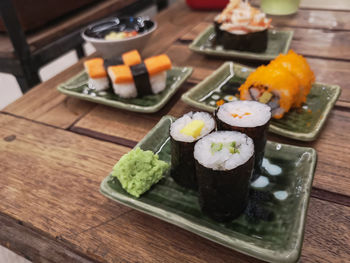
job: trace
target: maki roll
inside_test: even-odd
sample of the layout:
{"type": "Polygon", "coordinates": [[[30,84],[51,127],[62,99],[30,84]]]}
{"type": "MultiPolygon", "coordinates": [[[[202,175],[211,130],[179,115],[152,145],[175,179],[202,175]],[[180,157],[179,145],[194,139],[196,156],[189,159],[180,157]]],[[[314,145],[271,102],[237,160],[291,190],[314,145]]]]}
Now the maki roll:
{"type": "Polygon", "coordinates": [[[125,65],[112,66],[108,67],[108,73],[112,82],[115,94],[116,94],[123,98],[134,98],[138,96],[143,96],[151,94],[156,94],[164,90],[166,86],[166,80],[167,76],[166,71],[171,69],[171,61],[167,55],[163,54],[158,56],[147,58],[144,62],[130,67],[125,65]]]}
{"type": "Polygon", "coordinates": [[[269,106],[255,101],[235,101],[233,102],[225,103],[217,109],[216,114],[217,130],[227,130],[238,131],[246,134],[253,139],[255,155],[254,168],[254,174],[251,180],[255,180],[259,174],[263,159],[266,142],[266,138],[271,117],[271,110],[269,106]]]}
{"type": "Polygon", "coordinates": [[[290,51],[286,54],[280,54],[277,58],[272,61],[269,66],[276,67],[282,67],[289,71],[298,81],[299,86],[300,90],[299,94],[297,97],[296,106],[300,107],[304,103],[306,102],[306,98],[310,91],[313,83],[315,80],[315,76],[309,65],[306,60],[303,56],[299,55],[292,50],[288,50],[290,51]]]}
{"type": "Polygon", "coordinates": [[[96,91],[100,91],[105,90],[109,88],[109,83],[106,70],[105,71],[104,65],[103,67],[104,62],[102,58],[94,58],[88,60],[84,62],[84,67],[89,77],[88,83],[90,87],[96,90],[96,91]]]}
{"type": "Polygon", "coordinates": [[[104,61],[104,66],[107,70],[109,66],[124,65],[132,66],[135,65],[140,64],[142,61],[141,57],[138,51],[136,50],[131,50],[131,51],[124,53],[120,56],[114,58],[106,59],[104,61]]]}
{"type": "Polygon", "coordinates": [[[195,167],[193,155],[194,147],[195,142],[199,139],[213,131],[215,127],[215,122],[213,118],[209,113],[203,112],[190,112],[175,121],[170,127],[171,149],[171,176],[177,183],[185,187],[193,189],[197,189],[197,186],[195,174],[195,167]]]}
{"type": "Polygon", "coordinates": [[[298,106],[298,100],[297,100],[300,91],[297,79],[286,69],[282,67],[260,66],[248,76],[247,80],[239,88],[241,100],[254,100],[266,104],[271,107],[273,118],[279,119],[293,107],[298,106]]]}
{"type": "Polygon", "coordinates": [[[223,222],[232,220],[240,215],[245,209],[248,203],[249,185],[254,163],[254,149],[253,140],[246,135],[239,132],[229,131],[218,131],[205,136],[196,143],[194,149],[194,155],[196,166],[196,176],[198,184],[199,197],[199,201],[202,212],[215,220],[223,222]]]}
{"type": "Polygon", "coordinates": [[[216,43],[223,45],[224,49],[229,49],[254,52],[263,52],[267,49],[268,33],[268,27],[270,29],[271,19],[266,18],[266,15],[259,10],[250,6],[247,1],[235,0],[231,0],[222,13],[217,16],[214,20],[214,28],[216,36],[216,43]]]}

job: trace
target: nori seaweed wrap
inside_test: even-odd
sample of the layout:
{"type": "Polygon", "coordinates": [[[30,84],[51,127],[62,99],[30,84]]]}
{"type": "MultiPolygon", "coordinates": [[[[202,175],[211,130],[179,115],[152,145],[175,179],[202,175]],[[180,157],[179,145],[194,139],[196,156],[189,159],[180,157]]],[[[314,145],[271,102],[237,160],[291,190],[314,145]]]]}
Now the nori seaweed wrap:
{"type": "Polygon", "coordinates": [[[243,213],[248,203],[249,186],[254,162],[254,147],[252,139],[242,133],[229,131],[218,131],[206,136],[197,142],[194,149],[194,157],[196,161],[196,175],[198,184],[199,196],[199,203],[203,213],[215,220],[222,222],[233,220],[243,213]]]}
{"type": "Polygon", "coordinates": [[[197,185],[195,173],[195,166],[193,154],[195,142],[215,129],[215,122],[213,118],[209,113],[201,112],[191,112],[186,114],[174,122],[170,127],[171,149],[171,176],[177,183],[184,187],[195,190],[197,189],[197,185]]]}
{"type": "Polygon", "coordinates": [[[254,166],[254,174],[251,180],[255,180],[261,172],[261,167],[264,155],[264,151],[266,143],[266,139],[271,116],[271,110],[269,106],[255,101],[236,101],[224,104],[216,110],[215,115],[218,130],[238,131],[247,134],[254,142],[255,159],[254,166]]]}
{"type": "Polygon", "coordinates": [[[231,33],[227,31],[222,31],[221,35],[217,41],[223,45],[224,49],[230,49],[244,51],[255,52],[259,53],[265,51],[267,47],[268,33],[268,29],[264,29],[266,30],[242,34],[237,34],[231,33]]]}

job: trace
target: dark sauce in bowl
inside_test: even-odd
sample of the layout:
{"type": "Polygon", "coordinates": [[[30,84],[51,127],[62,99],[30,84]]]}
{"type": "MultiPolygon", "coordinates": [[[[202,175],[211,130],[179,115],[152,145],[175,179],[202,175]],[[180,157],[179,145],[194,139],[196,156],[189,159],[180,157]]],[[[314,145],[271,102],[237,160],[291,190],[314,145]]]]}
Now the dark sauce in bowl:
{"type": "Polygon", "coordinates": [[[130,32],[135,31],[139,34],[141,34],[151,30],[155,25],[153,21],[147,18],[137,17],[122,17],[120,18],[117,17],[99,22],[89,26],[83,33],[88,37],[100,39],[104,39],[106,35],[112,32],[130,32]]]}

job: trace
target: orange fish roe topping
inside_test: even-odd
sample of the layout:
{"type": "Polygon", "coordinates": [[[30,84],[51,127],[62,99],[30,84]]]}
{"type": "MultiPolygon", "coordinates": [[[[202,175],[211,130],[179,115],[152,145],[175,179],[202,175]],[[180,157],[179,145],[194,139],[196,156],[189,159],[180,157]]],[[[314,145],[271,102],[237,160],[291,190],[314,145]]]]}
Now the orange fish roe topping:
{"type": "Polygon", "coordinates": [[[223,99],[219,99],[221,100],[216,101],[216,105],[219,106],[223,105],[225,102],[223,99]]]}
{"type": "Polygon", "coordinates": [[[245,116],[251,115],[251,113],[249,112],[245,112],[244,114],[240,115],[235,113],[231,114],[233,116],[231,117],[237,118],[237,116],[240,120],[241,119],[245,116]]]}
{"type": "Polygon", "coordinates": [[[103,78],[107,76],[107,73],[104,67],[104,62],[102,58],[92,58],[94,59],[90,59],[84,62],[84,65],[85,69],[90,77],[93,78],[103,78]]]}

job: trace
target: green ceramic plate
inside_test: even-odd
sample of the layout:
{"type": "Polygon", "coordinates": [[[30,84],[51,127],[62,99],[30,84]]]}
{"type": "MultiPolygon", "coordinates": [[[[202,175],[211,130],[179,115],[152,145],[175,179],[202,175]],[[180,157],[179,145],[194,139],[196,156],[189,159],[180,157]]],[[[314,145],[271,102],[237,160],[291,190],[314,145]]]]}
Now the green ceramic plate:
{"type": "MultiPolygon", "coordinates": [[[[319,83],[314,83],[303,108],[292,110],[279,120],[273,119],[270,125],[270,131],[283,136],[304,141],[311,141],[316,139],[330,112],[341,93],[341,89],[339,86],[319,83]]],[[[186,103],[200,109],[213,112],[216,107],[215,101],[223,98],[226,102],[238,92],[238,88],[245,80],[254,69],[230,62],[226,62],[219,68],[195,87],[191,89],[182,96],[182,100],[186,103]]]]}
{"type": "Polygon", "coordinates": [[[96,92],[88,88],[88,75],[83,71],[64,83],[59,85],[57,89],[64,94],[85,100],[131,111],[146,113],[151,113],[156,112],[162,108],[181,86],[192,73],[193,69],[190,67],[174,67],[167,72],[167,85],[164,91],[158,94],[145,96],[140,98],[128,99],[124,99],[114,94],[112,89],[105,91],[96,92]]]}
{"type": "Polygon", "coordinates": [[[214,39],[215,39],[214,26],[211,25],[205,30],[190,44],[189,48],[194,51],[207,55],[219,57],[226,57],[247,59],[267,61],[271,60],[278,56],[281,53],[287,53],[289,49],[293,35],[293,31],[285,31],[274,29],[268,30],[268,42],[266,51],[261,53],[257,53],[240,51],[230,50],[226,50],[221,46],[216,46],[212,44],[214,39]]]}
{"type": "MultiPolygon", "coordinates": [[[[203,215],[200,210],[195,191],[185,189],[175,183],[168,174],[157,184],[138,199],[131,196],[124,191],[118,181],[110,175],[103,180],[100,189],[101,193],[109,198],[132,208],[151,215],[173,224],[206,238],[240,252],[270,262],[296,262],[300,256],[303,239],[304,228],[313,176],[316,163],[316,152],[311,148],[299,147],[271,142],[267,142],[263,166],[265,171],[262,176],[258,179],[262,187],[251,186],[252,194],[248,205],[249,209],[237,219],[229,223],[218,223],[203,215]]],[[[145,150],[151,150],[159,155],[160,159],[170,162],[171,158],[171,146],[169,138],[169,128],[174,118],[166,115],[160,121],[138,145],[145,150]]]]}

